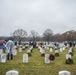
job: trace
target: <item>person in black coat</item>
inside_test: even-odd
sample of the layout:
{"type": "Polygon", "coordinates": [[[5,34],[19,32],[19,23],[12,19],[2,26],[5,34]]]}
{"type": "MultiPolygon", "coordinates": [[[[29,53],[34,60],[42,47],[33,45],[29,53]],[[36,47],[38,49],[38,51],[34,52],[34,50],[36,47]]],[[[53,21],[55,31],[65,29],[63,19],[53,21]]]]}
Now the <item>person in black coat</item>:
{"type": "Polygon", "coordinates": [[[71,48],[72,46],[72,42],[70,40],[69,45],[71,48]]]}

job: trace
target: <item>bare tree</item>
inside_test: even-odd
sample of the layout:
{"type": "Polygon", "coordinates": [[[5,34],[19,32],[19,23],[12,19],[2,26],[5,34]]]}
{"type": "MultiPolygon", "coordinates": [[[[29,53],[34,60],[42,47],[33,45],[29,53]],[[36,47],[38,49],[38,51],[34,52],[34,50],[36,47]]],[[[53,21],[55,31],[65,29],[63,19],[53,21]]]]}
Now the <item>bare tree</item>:
{"type": "Polygon", "coordinates": [[[53,41],[56,41],[61,42],[62,39],[60,33],[58,33],[53,36],[53,41]]]}
{"type": "Polygon", "coordinates": [[[50,29],[46,29],[43,33],[43,37],[46,42],[47,40],[48,44],[50,40],[51,41],[53,35],[53,31],[50,29]]]}
{"type": "Polygon", "coordinates": [[[13,35],[13,37],[18,39],[19,43],[20,45],[23,37],[24,39],[27,35],[27,32],[25,30],[21,29],[18,29],[14,31],[12,35],[13,35]]]}
{"type": "Polygon", "coordinates": [[[38,32],[34,31],[36,30],[31,30],[30,35],[32,41],[36,41],[36,37],[38,36],[38,32]]]}

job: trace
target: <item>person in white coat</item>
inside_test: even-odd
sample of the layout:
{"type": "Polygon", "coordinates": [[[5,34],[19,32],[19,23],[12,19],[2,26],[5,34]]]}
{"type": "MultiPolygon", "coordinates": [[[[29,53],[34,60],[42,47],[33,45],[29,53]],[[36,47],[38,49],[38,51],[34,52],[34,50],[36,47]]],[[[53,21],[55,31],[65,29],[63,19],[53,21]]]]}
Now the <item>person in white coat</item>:
{"type": "Polygon", "coordinates": [[[6,46],[7,54],[7,58],[9,61],[9,59],[13,60],[13,55],[12,51],[14,46],[14,42],[11,40],[7,40],[9,41],[5,43],[7,44],[4,46],[6,46]]]}

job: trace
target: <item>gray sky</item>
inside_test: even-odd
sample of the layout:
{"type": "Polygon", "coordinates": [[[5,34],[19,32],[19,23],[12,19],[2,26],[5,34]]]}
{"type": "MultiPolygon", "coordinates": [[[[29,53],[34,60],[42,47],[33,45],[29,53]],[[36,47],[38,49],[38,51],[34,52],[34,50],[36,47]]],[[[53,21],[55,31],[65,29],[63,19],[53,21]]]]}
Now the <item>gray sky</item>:
{"type": "Polygon", "coordinates": [[[31,30],[33,30],[37,31],[40,35],[48,28],[51,28],[49,29],[53,30],[54,34],[57,33],[61,33],[65,32],[69,30],[76,30],[76,0],[0,0],[0,36],[9,36],[11,32],[12,33],[15,30],[19,28],[26,30],[28,34],[29,34],[31,30]]]}

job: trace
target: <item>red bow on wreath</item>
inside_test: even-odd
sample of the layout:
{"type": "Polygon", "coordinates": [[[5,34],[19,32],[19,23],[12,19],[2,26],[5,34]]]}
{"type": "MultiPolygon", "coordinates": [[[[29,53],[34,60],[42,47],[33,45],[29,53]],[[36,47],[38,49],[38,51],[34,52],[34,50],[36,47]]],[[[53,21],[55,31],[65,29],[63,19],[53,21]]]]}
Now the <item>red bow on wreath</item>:
{"type": "Polygon", "coordinates": [[[53,61],[55,60],[55,56],[51,54],[50,54],[49,58],[52,62],[53,61]]]}

